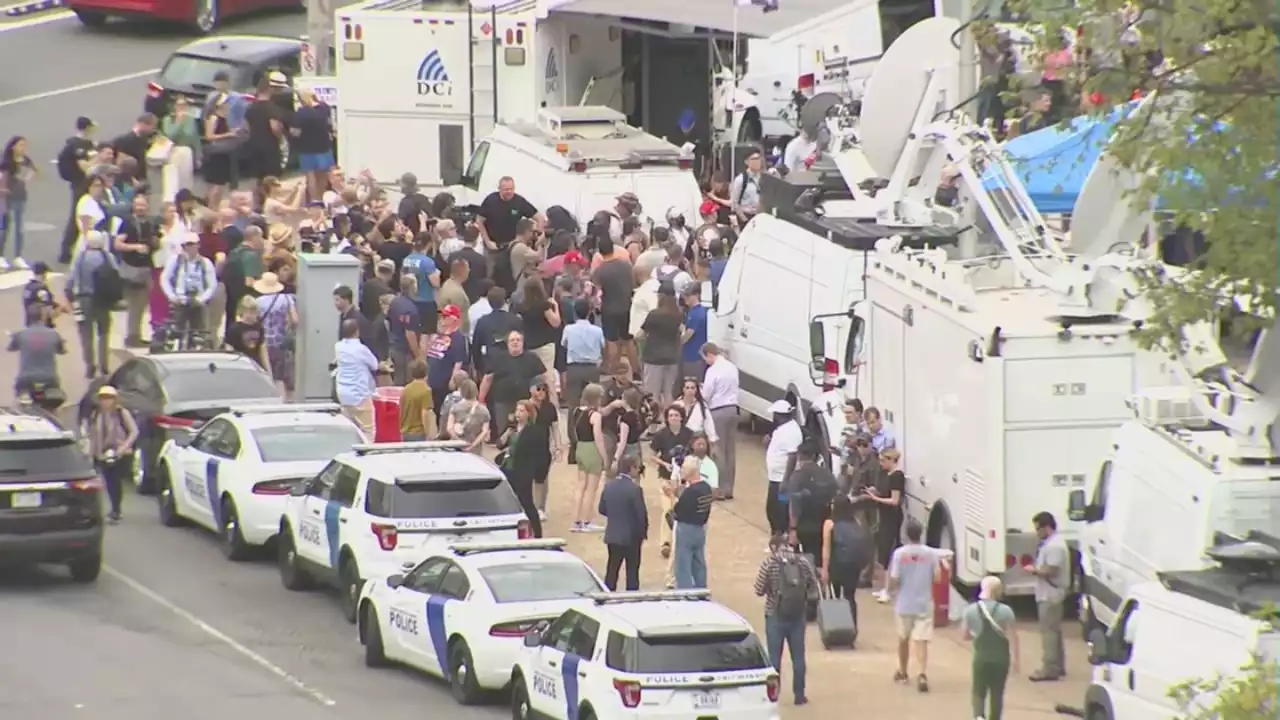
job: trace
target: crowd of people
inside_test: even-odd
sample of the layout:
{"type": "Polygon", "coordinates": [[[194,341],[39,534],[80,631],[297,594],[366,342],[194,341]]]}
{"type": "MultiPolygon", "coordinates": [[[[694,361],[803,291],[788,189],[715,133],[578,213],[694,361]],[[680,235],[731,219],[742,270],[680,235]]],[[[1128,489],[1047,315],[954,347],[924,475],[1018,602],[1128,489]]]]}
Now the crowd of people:
{"type": "MultiPolygon", "coordinates": [[[[570,531],[604,534],[607,586],[639,589],[642,551],[656,530],[668,588],[708,587],[707,528],[716,503],[735,499],[739,380],[737,368],[708,336],[707,319],[738,228],[758,210],[762,155],[753,151],[735,178],[710,184],[696,225],[675,214],[662,225],[645,215],[639,198],[628,191],[583,226],[560,207],[538,208],[522,196],[509,176],[478,206],[460,207],[447,192],[427,197],[409,172],[400,178],[397,203],[367,173],[350,177],[321,151],[304,153],[305,184],[280,182],[287,142],[243,176],[253,189],[241,189],[240,154],[223,159],[206,147],[234,139],[245,109],[227,96],[215,94],[202,137],[179,106],[162,120],[145,113],[123,137],[102,145],[92,141],[93,122],[80,117],[59,171],[72,187],[73,210],[63,251],[68,270],[65,297],[50,292],[41,262],[25,297],[32,343],[45,343],[55,312],[75,314],[88,377],[108,373],[107,345],[112,311],[124,306],[129,347],[151,346],[175,329],[200,333],[209,347],[224,347],[257,361],[287,398],[294,391],[295,341],[303,311],[297,299],[298,253],[346,254],[360,261],[359,282],[334,288],[333,394],[345,413],[371,437],[379,436],[372,399],[381,386],[400,387],[398,435],[402,440],[455,439],[477,454],[494,445],[497,460],[539,538],[546,518],[550,471],[560,461],[576,467],[570,531]],[[147,173],[150,139],[160,134],[200,147],[206,194],[185,187],[156,206],[147,173]],[[658,492],[661,518],[650,518],[645,490],[658,492]]],[[[805,627],[812,598],[823,592],[846,601],[857,625],[856,590],[880,584],[873,597],[894,606],[900,645],[895,681],[908,682],[909,659],[916,656],[915,686],[927,692],[927,645],[933,629],[933,588],[946,557],[923,545],[923,528],[903,517],[905,482],[895,431],[876,409],[851,400],[836,451],[843,460],[839,477],[820,458],[830,451],[802,427],[789,400],[779,400],[766,444],[768,549],[754,587],[765,600],[767,646],[776,666],[789,648],[795,701],[805,703],[805,627]]],[[[965,630],[975,641],[975,715],[998,719],[1004,678],[1017,659],[1014,629],[994,579],[966,615],[965,630]],[[978,688],[992,705],[978,712],[978,688]]],[[[18,138],[6,146],[0,167],[7,181],[8,218],[21,217],[22,184],[35,170],[18,138]]],[[[1048,587],[1065,564],[1053,553],[1030,568],[1048,587]]],[[[1038,679],[1062,675],[1060,598],[1056,645],[1038,679]]],[[[265,119],[272,138],[298,137],[271,114],[265,119]]],[[[1050,548],[1053,520],[1036,517],[1050,548]]]]}

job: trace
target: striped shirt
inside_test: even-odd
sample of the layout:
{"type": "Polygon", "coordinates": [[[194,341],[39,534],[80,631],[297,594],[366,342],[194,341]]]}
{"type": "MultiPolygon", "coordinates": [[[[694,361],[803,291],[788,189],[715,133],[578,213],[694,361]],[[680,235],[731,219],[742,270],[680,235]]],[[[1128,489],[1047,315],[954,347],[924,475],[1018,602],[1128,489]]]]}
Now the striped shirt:
{"type": "MultiPolygon", "coordinates": [[[[782,558],[786,557],[800,559],[799,555],[789,548],[784,548],[771,554],[760,566],[754,585],[754,594],[765,598],[765,614],[770,615],[775,611],[781,587],[781,572],[782,558]]],[[[813,565],[807,561],[800,563],[805,575],[806,591],[811,597],[816,593],[819,585],[816,571],[813,565]]]]}

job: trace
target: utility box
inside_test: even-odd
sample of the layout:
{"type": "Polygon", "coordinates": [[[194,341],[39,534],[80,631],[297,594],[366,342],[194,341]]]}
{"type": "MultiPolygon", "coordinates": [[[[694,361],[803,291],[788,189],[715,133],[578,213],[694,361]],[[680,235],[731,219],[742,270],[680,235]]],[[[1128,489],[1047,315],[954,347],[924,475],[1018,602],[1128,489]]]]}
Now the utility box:
{"type": "Polygon", "coordinates": [[[346,254],[315,254],[303,253],[298,255],[297,301],[300,324],[296,334],[295,373],[295,399],[300,402],[331,401],[332,391],[330,364],[334,359],[333,347],[339,338],[339,317],[333,305],[333,293],[337,287],[345,285],[358,297],[361,268],[359,260],[346,254]]]}

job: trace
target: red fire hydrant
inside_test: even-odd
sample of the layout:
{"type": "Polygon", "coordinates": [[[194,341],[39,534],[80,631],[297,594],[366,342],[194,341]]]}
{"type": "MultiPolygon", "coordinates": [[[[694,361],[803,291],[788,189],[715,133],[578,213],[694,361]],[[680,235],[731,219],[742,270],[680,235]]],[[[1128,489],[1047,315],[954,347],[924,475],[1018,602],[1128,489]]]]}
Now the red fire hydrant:
{"type": "Polygon", "coordinates": [[[933,584],[934,627],[939,628],[948,626],[950,621],[949,612],[951,589],[951,558],[944,557],[939,559],[940,571],[938,580],[933,584]]]}

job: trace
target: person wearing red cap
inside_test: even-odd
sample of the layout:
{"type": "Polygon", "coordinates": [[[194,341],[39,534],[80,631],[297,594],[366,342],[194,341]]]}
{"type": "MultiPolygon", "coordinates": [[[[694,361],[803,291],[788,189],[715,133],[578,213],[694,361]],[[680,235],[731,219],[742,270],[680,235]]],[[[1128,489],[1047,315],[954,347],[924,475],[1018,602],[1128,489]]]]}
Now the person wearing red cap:
{"type": "Polygon", "coordinates": [[[434,410],[438,418],[443,401],[450,392],[449,384],[455,374],[466,369],[469,362],[470,352],[466,335],[461,329],[462,310],[457,305],[449,304],[441,308],[438,315],[437,332],[430,337],[427,344],[426,357],[428,370],[427,383],[432,392],[434,410]]]}

